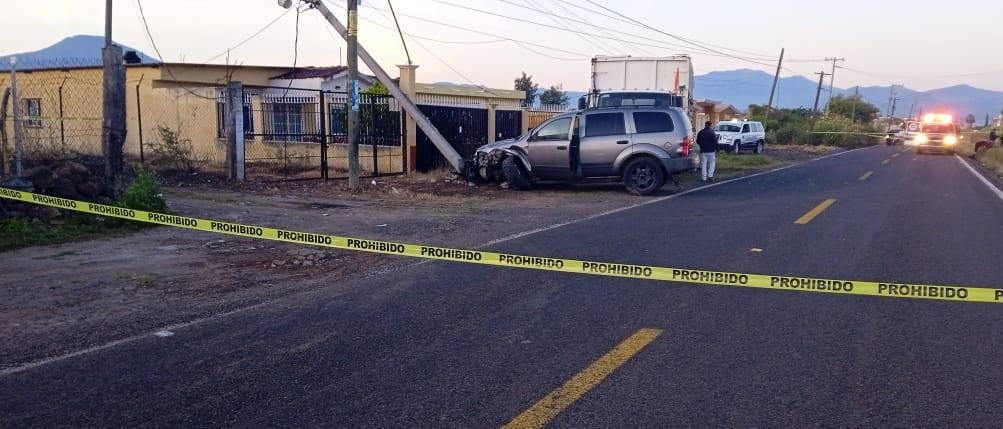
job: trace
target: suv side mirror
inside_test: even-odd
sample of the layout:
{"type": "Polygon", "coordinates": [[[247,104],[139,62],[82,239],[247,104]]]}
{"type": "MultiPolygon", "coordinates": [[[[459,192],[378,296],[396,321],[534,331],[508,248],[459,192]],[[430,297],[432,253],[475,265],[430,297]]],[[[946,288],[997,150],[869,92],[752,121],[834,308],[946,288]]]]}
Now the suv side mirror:
{"type": "Polygon", "coordinates": [[[583,110],[587,109],[588,105],[588,96],[586,95],[582,95],[578,100],[578,108],[579,110],[583,110]]]}

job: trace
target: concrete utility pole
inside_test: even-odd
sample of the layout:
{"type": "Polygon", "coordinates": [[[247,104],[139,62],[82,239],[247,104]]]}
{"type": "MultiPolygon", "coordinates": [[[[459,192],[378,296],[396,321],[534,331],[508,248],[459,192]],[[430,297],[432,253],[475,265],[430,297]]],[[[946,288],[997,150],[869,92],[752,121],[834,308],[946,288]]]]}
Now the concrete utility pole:
{"type": "MultiPolygon", "coordinates": [[[[380,82],[386,87],[406,112],[416,123],[438,150],[457,172],[465,173],[466,161],[456,151],[405,93],[400,88],[397,84],[375,60],[362,45],[358,45],[358,56],[375,75],[380,82]]],[[[319,11],[338,33],[347,40],[348,36],[348,31],[324,3],[320,0],[302,0],[319,11]]],[[[287,2],[291,5],[291,1],[287,2]]]]}
{"type": "Polygon", "coordinates": [[[815,127],[818,116],[818,107],[820,99],[821,92],[825,76],[829,74],[823,71],[814,74],[820,75],[817,92],[814,104],[811,124],[810,131],[814,132],[815,127]]]}
{"type": "Polygon", "coordinates": [[[775,94],[779,79],[779,75],[781,71],[785,52],[785,48],[782,48],[779,59],[775,76],[771,90],[768,103],[764,117],[763,123],[766,124],[769,118],[773,103],[775,94]]]}
{"type": "Polygon", "coordinates": [[[830,79],[829,96],[826,106],[825,111],[825,115],[828,116],[829,112],[829,107],[833,96],[834,86],[834,79],[835,71],[837,67],[837,62],[847,61],[845,58],[835,58],[837,57],[829,58],[828,57],[824,60],[833,62],[832,71],[830,75],[830,79]]]}
{"type": "Polygon", "coordinates": [[[358,66],[358,18],[357,14],[358,6],[358,0],[348,0],[347,5],[348,19],[348,25],[346,37],[347,43],[348,85],[350,107],[348,112],[347,125],[349,177],[349,188],[353,191],[359,190],[360,184],[359,151],[358,142],[359,111],[358,66]]]}
{"type": "Polygon", "coordinates": [[[103,50],[103,132],[102,147],[105,160],[105,174],[109,184],[116,193],[118,186],[115,179],[121,174],[123,165],[123,148],[126,131],[126,72],[123,57],[122,48],[113,44],[112,39],[112,0],[106,0],[105,21],[105,46],[103,50]]]}
{"type": "Polygon", "coordinates": [[[858,102],[859,94],[859,85],[855,87],[855,91],[851,110],[851,119],[852,123],[856,123],[856,118],[855,114],[858,102]]]}

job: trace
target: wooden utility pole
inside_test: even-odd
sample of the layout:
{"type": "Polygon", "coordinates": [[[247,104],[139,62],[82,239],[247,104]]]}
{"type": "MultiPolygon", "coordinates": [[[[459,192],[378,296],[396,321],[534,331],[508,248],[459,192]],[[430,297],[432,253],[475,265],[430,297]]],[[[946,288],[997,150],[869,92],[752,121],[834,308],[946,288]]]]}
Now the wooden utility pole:
{"type": "Polygon", "coordinates": [[[103,132],[102,147],[105,160],[105,172],[106,178],[114,191],[118,191],[117,177],[121,174],[123,166],[123,148],[126,132],[126,72],[123,57],[122,48],[113,44],[112,39],[112,0],[106,0],[105,21],[105,46],[103,50],[103,132]]]}
{"type": "Polygon", "coordinates": [[[16,58],[11,57],[11,91],[12,113],[12,119],[14,143],[14,177],[19,178],[23,177],[23,156],[21,119],[20,116],[20,102],[18,94],[16,58]]]}
{"type": "Polygon", "coordinates": [[[858,102],[859,94],[859,85],[855,87],[855,91],[851,110],[851,119],[852,123],[856,123],[856,118],[855,114],[858,102]]]}
{"type": "MultiPolygon", "coordinates": [[[[5,178],[7,169],[7,160],[6,151],[8,140],[6,130],[7,108],[11,92],[11,88],[5,88],[0,99],[0,178],[5,178]]],[[[987,125],[988,123],[988,113],[987,115],[987,125]]]]}
{"type": "Polygon", "coordinates": [[[358,65],[358,0],[348,0],[347,49],[348,81],[350,108],[349,106],[347,125],[349,177],[349,186],[352,191],[358,190],[360,186],[360,172],[358,146],[359,110],[358,65]]]}
{"type": "Polygon", "coordinates": [[[893,84],[890,89],[887,108],[886,110],[887,116],[887,127],[886,132],[890,131],[893,112],[892,105],[892,100],[894,97],[895,85],[893,84]]]}
{"type": "Polygon", "coordinates": [[[811,122],[810,131],[814,132],[814,131],[818,116],[818,106],[820,99],[821,92],[825,76],[829,74],[823,71],[816,73],[820,76],[817,91],[813,109],[812,121],[811,122]]]}
{"type": "Polygon", "coordinates": [[[837,62],[847,61],[845,58],[835,58],[837,57],[829,58],[828,57],[824,60],[833,62],[832,71],[830,75],[830,79],[829,96],[826,106],[825,111],[825,115],[828,116],[829,112],[829,105],[831,104],[831,100],[833,96],[834,86],[834,79],[835,73],[837,66],[837,62]]]}
{"type": "Polygon", "coordinates": [[[775,76],[771,90],[768,103],[764,117],[763,123],[765,126],[768,121],[769,117],[772,107],[777,86],[778,85],[779,77],[782,67],[785,52],[785,48],[782,48],[779,59],[775,76]]]}

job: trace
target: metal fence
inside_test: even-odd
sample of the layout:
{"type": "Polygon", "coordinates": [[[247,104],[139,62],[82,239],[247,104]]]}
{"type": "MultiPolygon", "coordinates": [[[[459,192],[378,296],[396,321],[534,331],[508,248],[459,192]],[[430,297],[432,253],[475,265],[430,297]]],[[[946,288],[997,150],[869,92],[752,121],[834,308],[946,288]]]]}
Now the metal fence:
{"type": "Polygon", "coordinates": [[[529,108],[528,113],[528,127],[532,129],[537,127],[544,122],[557,115],[571,110],[569,106],[563,105],[542,105],[529,108]]]}
{"type": "Polygon", "coordinates": [[[14,78],[9,74],[0,75],[0,106],[4,107],[0,113],[0,159],[3,166],[1,172],[10,172],[15,150],[15,137],[19,138],[24,166],[28,167],[43,159],[68,159],[101,153],[102,120],[101,109],[102,96],[101,71],[97,70],[90,75],[57,77],[20,72],[14,78]],[[12,84],[15,79],[17,84],[15,89],[12,84]]]}
{"type": "MultiPolygon", "coordinates": [[[[349,106],[347,93],[282,87],[253,87],[245,90],[243,111],[244,123],[246,173],[248,177],[294,179],[325,178],[344,178],[348,176],[348,152],[347,119],[349,106]]],[[[390,95],[362,93],[359,102],[359,125],[358,134],[360,166],[364,177],[403,173],[404,159],[401,135],[401,108],[390,95]]],[[[220,97],[218,118],[225,118],[226,97],[220,97]]]]}

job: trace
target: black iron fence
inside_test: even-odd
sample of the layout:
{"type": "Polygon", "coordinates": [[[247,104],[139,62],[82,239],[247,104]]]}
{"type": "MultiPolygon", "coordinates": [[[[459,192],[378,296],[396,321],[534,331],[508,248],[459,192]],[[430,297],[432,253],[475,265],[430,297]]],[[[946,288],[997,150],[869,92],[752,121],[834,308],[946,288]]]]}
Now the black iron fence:
{"type": "MultiPolygon", "coordinates": [[[[350,106],[347,93],[282,87],[254,87],[245,90],[244,109],[245,161],[247,177],[286,179],[344,178],[348,176],[348,152],[347,119],[350,106]]],[[[363,175],[368,177],[402,173],[404,166],[401,111],[396,101],[390,95],[362,93],[359,102],[359,159],[363,175]]],[[[225,100],[221,99],[221,109],[225,109],[225,100]]]]}

